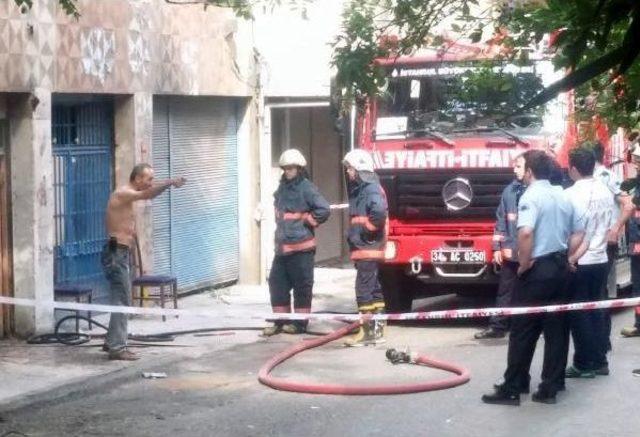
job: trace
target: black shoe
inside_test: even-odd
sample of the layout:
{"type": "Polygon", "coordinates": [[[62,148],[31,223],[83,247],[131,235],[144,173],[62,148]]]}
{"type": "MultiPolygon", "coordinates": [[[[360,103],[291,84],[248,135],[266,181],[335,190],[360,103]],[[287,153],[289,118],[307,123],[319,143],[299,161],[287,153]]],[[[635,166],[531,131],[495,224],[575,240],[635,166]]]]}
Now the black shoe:
{"type": "MultiPolygon", "coordinates": [[[[521,387],[519,391],[520,394],[529,394],[530,392],[530,387],[528,386],[524,387],[521,387]]],[[[497,383],[493,386],[495,390],[500,390],[502,386],[501,384],[497,384],[497,383]]]]}
{"type": "Polygon", "coordinates": [[[493,404],[515,406],[520,406],[520,394],[511,394],[503,391],[497,388],[492,394],[487,394],[483,395],[481,399],[485,403],[489,404],[493,404]]]}
{"type": "Polygon", "coordinates": [[[551,395],[547,393],[542,392],[539,390],[532,394],[531,399],[534,403],[535,402],[547,404],[556,404],[556,398],[555,394],[551,395]]]}
{"type": "Polygon", "coordinates": [[[600,376],[608,376],[610,373],[610,369],[609,371],[608,365],[605,365],[599,368],[594,371],[595,375],[600,376]]]}
{"type": "Polygon", "coordinates": [[[475,334],[474,333],[474,338],[477,339],[491,339],[504,338],[506,335],[506,331],[498,330],[496,330],[492,328],[488,328],[488,329],[482,331],[475,334]]]}

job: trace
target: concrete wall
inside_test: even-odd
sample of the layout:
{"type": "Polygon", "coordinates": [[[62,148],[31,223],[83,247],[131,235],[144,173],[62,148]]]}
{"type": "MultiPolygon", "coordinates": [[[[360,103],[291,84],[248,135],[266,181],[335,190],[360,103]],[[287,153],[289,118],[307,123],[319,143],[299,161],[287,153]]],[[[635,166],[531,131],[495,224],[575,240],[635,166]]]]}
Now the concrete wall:
{"type": "Polygon", "coordinates": [[[77,21],[65,15],[55,0],[35,0],[33,8],[22,14],[11,0],[0,2],[0,23],[3,29],[0,38],[0,91],[30,91],[34,84],[58,92],[81,93],[117,93],[126,94],[138,92],[243,96],[251,95],[251,85],[245,80],[250,74],[252,54],[247,44],[251,38],[246,25],[241,25],[228,9],[211,7],[204,11],[201,5],[171,5],[162,0],[79,0],[78,5],[81,15],[77,21]]]}
{"type": "MultiPolygon", "coordinates": [[[[47,303],[53,300],[53,216],[54,212],[52,179],[53,173],[51,142],[51,95],[47,90],[36,89],[30,94],[13,95],[10,101],[8,118],[10,126],[12,203],[13,215],[13,248],[14,294],[16,298],[35,299],[40,302],[47,303]]],[[[53,313],[51,309],[40,306],[36,307],[15,307],[15,326],[18,334],[22,336],[49,331],[53,325],[53,313]]]]}

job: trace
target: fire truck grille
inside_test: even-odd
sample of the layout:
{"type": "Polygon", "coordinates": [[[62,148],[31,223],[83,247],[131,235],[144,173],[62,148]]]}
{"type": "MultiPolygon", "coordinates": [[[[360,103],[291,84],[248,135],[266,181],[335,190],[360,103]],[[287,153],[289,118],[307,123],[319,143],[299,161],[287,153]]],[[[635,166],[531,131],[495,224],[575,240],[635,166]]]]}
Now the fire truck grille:
{"type": "Polygon", "coordinates": [[[445,219],[450,218],[493,219],[500,200],[503,189],[514,179],[512,168],[500,168],[498,169],[454,169],[432,170],[378,170],[379,177],[388,197],[390,216],[402,219],[445,219]]]}

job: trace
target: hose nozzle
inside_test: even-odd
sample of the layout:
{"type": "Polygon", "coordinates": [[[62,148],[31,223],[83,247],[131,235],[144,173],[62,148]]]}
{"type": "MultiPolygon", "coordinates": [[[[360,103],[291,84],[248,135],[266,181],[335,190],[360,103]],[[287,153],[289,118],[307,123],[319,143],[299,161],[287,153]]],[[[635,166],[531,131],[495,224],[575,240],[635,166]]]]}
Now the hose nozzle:
{"type": "Polygon", "coordinates": [[[386,354],[387,359],[393,364],[403,363],[407,363],[411,362],[411,357],[409,351],[399,351],[394,348],[390,348],[392,349],[387,349],[386,354]]]}

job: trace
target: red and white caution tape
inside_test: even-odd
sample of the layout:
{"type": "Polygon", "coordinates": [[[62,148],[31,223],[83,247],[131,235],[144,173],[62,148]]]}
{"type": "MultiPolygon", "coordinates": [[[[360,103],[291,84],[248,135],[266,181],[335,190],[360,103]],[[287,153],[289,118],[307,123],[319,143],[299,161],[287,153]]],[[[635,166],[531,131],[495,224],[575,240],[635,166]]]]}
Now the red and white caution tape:
{"type": "MultiPolygon", "coordinates": [[[[154,308],[77,303],[73,302],[43,301],[28,299],[4,297],[0,296],[0,304],[77,311],[89,311],[96,312],[175,316],[193,316],[217,319],[236,319],[269,320],[279,319],[298,320],[304,319],[315,320],[327,320],[356,321],[363,317],[358,314],[328,314],[316,313],[312,314],[292,313],[256,313],[249,315],[228,314],[224,311],[213,311],[209,309],[186,309],[154,308]]],[[[433,311],[426,311],[395,314],[378,314],[367,317],[378,320],[423,320],[469,318],[477,318],[503,315],[508,316],[561,312],[632,307],[640,305],[640,297],[632,298],[531,307],[492,308],[433,311]]]]}

